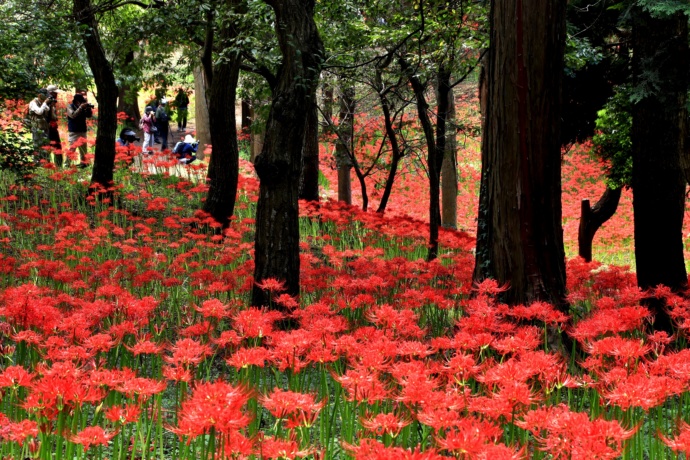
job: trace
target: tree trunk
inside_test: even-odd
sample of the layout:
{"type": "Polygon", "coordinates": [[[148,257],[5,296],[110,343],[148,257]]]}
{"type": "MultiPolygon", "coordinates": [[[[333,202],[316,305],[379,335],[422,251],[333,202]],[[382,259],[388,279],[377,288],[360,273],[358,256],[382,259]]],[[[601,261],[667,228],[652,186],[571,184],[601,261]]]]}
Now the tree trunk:
{"type": "Polygon", "coordinates": [[[196,138],[199,142],[197,157],[200,160],[204,158],[204,150],[206,145],[210,145],[211,141],[209,117],[209,110],[207,102],[208,98],[207,93],[209,89],[203,70],[199,65],[193,69],[195,88],[195,122],[196,138]]]}
{"type": "MultiPolygon", "coordinates": [[[[123,82],[120,86],[118,96],[118,101],[117,112],[124,112],[128,117],[126,122],[127,126],[134,127],[138,127],[141,116],[138,104],[138,91],[132,88],[131,84],[123,82]]],[[[123,66],[127,66],[133,62],[135,58],[134,52],[130,51],[125,57],[123,66]]]]}
{"type": "Polygon", "coordinates": [[[441,225],[446,228],[457,229],[457,204],[458,188],[457,165],[457,134],[455,126],[455,107],[452,87],[448,93],[447,125],[446,129],[445,150],[441,170],[441,225]]]}
{"type": "Polygon", "coordinates": [[[249,132],[251,125],[252,120],[251,115],[251,105],[249,99],[243,98],[241,101],[241,128],[242,132],[249,132]]]}
{"type": "MultiPolygon", "coordinates": [[[[633,146],[633,175],[632,179],[634,218],[635,251],[638,286],[643,289],[649,289],[661,284],[679,292],[687,288],[687,276],[684,262],[682,229],[684,210],[686,183],[681,166],[681,155],[685,148],[686,103],[688,84],[688,35],[687,18],[681,13],[660,19],[638,9],[635,13],[633,27],[633,81],[637,90],[643,93],[642,99],[633,106],[632,142],[633,146]]],[[[649,299],[647,303],[655,315],[655,329],[671,331],[670,319],[660,302],[649,299]]]]}
{"type": "Polygon", "coordinates": [[[115,146],[117,123],[117,105],[118,89],[111,64],[108,60],[101,43],[97,20],[94,15],[91,0],[73,0],[73,13],[75,20],[83,27],[79,27],[89,63],[97,89],[98,115],[94,163],[91,181],[92,186],[112,191],[115,154],[115,146]]]}
{"type": "Polygon", "coordinates": [[[307,117],[305,129],[303,151],[303,160],[300,191],[299,198],[309,201],[319,201],[319,153],[318,130],[319,126],[318,119],[318,110],[315,92],[307,109],[307,117]]]}
{"type": "Polygon", "coordinates": [[[593,239],[598,229],[615,214],[621,196],[622,188],[611,189],[607,187],[603,195],[593,207],[591,207],[589,199],[582,200],[581,207],[581,215],[578,236],[579,256],[589,262],[592,260],[592,245],[593,239]]]}
{"type": "MultiPolygon", "coordinates": [[[[377,212],[384,213],[391,194],[399,163],[403,156],[403,152],[398,141],[398,137],[393,125],[393,121],[391,113],[391,105],[386,91],[379,91],[379,99],[384,117],[384,125],[386,133],[391,149],[391,163],[389,169],[388,174],[377,212]]],[[[376,84],[378,88],[383,88],[382,71],[377,68],[376,75],[376,84]]]]}
{"type": "Polygon", "coordinates": [[[490,277],[509,287],[500,298],[509,305],[543,300],[565,310],[565,259],[563,242],[561,195],[560,108],[564,49],[566,0],[503,0],[492,2],[490,50],[486,58],[486,105],[482,144],[482,169],[474,278],[478,283],[490,277]]]}
{"type": "MultiPolygon", "coordinates": [[[[354,126],[355,94],[354,86],[347,84],[341,87],[339,119],[339,138],[336,144],[335,156],[338,173],[338,201],[344,202],[349,205],[352,205],[351,184],[351,177],[350,173],[353,166],[352,156],[352,140],[354,136],[353,127],[354,126]]],[[[366,189],[364,189],[362,195],[366,196],[366,189]]]]}
{"type": "Polygon", "coordinates": [[[302,151],[308,104],[312,101],[318,82],[324,52],[323,45],[313,18],[314,10],[314,0],[272,0],[267,2],[273,9],[276,16],[275,29],[282,55],[276,86],[273,91],[273,101],[268,118],[264,145],[260,155],[256,158],[255,168],[260,180],[260,186],[256,217],[254,289],[252,295],[252,305],[270,305],[272,295],[258,285],[268,279],[274,279],[285,283],[286,291],[289,295],[298,296],[300,271],[298,209],[298,198],[302,151]]]}

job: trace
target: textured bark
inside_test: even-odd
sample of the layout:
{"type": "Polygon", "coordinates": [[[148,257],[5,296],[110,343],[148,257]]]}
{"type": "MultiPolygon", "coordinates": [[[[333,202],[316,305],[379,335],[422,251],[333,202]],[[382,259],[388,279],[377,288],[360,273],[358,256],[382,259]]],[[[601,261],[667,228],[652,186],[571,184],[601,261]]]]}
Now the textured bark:
{"type": "MultiPolygon", "coordinates": [[[[323,55],[323,45],[313,18],[314,0],[274,0],[266,2],[273,8],[276,17],[275,28],[282,56],[282,60],[273,93],[273,100],[267,123],[264,145],[260,155],[255,159],[255,168],[260,180],[260,187],[256,218],[254,283],[260,283],[267,279],[276,279],[285,283],[287,293],[294,296],[299,295],[300,258],[299,254],[298,195],[307,107],[312,100],[318,81],[323,55]]],[[[270,294],[255,284],[252,295],[252,305],[270,305],[270,294]]]]}
{"type": "Polygon", "coordinates": [[[590,206],[590,202],[588,199],[582,200],[581,207],[581,214],[580,223],[578,231],[578,238],[579,256],[589,262],[592,260],[592,244],[595,234],[602,225],[614,215],[618,206],[622,190],[621,188],[612,189],[607,187],[604,193],[594,206],[590,206]]]}
{"type": "MultiPolygon", "coordinates": [[[[634,14],[633,35],[633,80],[637,90],[644,90],[644,96],[633,108],[632,140],[633,144],[633,194],[635,251],[638,285],[644,290],[662,284],[676,291],[683,291],[687,286],[687,277],[683,255],[683,240],[682,231],[686,184],[681,165],[681,155],[685,148],[686,103],[688,84],[688,37],[687,18],[680,13],[666,19],[654,19],[648,13],[638,10],[634,14]],[[653,82],[646,81],[651,75],[658,75],[653,82]]],[[[659,301],[649,299],[648,304],[655,314],[655,328],[671,331],[670,319],[659,301]]]]}
{"type": "MultiPolygon", "coordinates": [[[[354,136],[353,128],[354,126],[355,94],[353,85],[341,86],[339,117],[339,138],[336,144],[335,155],[338,172],[338,201],[344,202],[350,205],[352,204],[351,183],[351,170],[353,166],[352,156],[352,140],[354,136]]],[[[363,199],[366,199],[366,186],[362,191],[363,199]]]]}
{"type": "MultiPolygon", "coordinates": [[[[141,116],[138,104],[138,92],[127,83],[124,83],[120,85],[118,96],[117,112],[124,112],[128,117],[127,123],[133,127],[138,127],[141,116]]],[[[126,66],[132,63],[135,58],[134,52],[130,51],[125,57],[123,65],[126,66]]]]}
{"type": "Polygon", "coordinates": [[[195,96],[195,122],[196,138],[199,142],[199,146],[197,154],[197,158],[204,159],[204,150],[206,146],[211,144],[211,139],[209,123],[209,111],[207,101],[209,88],[203,70],[200,66],[194,68],[195,96]]]}
{"type": "Polygon", "coordinates": [[[73,0],[73,15],[76,21],[84,26],[79,28],[91,71],[93,75],[97,90],[98,113],[97,132],[95,147],[95,157],[91,181],[92,186],[108,189],[112,189],[115,152],[115,146],[117,123],[117,107],[118,89],[111,64],[107,58],[101,43],[97,21],[94,15],[91,0],[73,0]]]}
{"type": "Polygon", "coordinates": [[[241,100],[241,131],[246,132],[250,131],[252,119],[251,114],[251,102],[245,98],[241,100]]]}
{"type": "Polygon", "coordinates": [[[452,88],[448,93],[447,125],[446,129],[445,150],[441,170],[441,225],[446,228],[457,229],[457,202],[458,188],[457,165],[457,133],[454,125],[455,117],[455,106],[452,88]]]}
{"type": "Polygon", "coordinates": [[[299,198],[309,201],[319,201],[319,153],[318,130],[319,126],[318,119],[318,109],[316,101],[316,94],[313,94],[311,102],[307,108],[307,116],[304,139],[303,152],[303,161],[300,193],[299,198]]]}
{"type": "Polygon", "coordinates": [[[486,59],[485,108],[482,150],[482,171],[477,236],[476,262],[474,276],[476,281],[492,278],[510,287],[502,296],[502,301],[512,304],[541,300],[550,302],[560,308],[565,308],[565,261],[561,220],[561,202],[560,109],[565,33],[566,0],[502,0],[492,2],[491,47],[486,59]]]}
{"type": "MultiPolygon", "coordinates": [[[[202,58],[202,64],[206,78],[210,83],[208,99],[209,125],[212,149],[207,178],[209,188],[203,210],[208,213],[224,228],[228,226],[233,213],[237,190],[239,169],[239,155],[237,141],[237,130],[235,114],[236,93],[241,61],[238,54],[227,53],[225,58],[214,64],[209,62],[210,50],[214,47],[213,21],[209,19],[207,26],[206,42],[202,58]]],[[[224,22],[218,34],[221,43],[225,43],[235,38],[239,32],[232,21],[224,22]]],[[[239,2],[235,0],[227,0],[224,5],[230,10],[234,10],[239,2]]]]}

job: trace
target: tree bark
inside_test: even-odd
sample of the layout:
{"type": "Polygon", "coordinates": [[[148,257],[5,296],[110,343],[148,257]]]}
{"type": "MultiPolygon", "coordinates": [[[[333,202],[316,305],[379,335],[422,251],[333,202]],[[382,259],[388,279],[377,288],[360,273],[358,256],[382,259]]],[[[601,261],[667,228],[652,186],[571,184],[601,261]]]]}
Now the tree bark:
{"type": "Polygon", "coordinates": [[[300,192],[299,198],[309,201],[319,201],[319,153],[318,130],[319,126],[318,119],[318,110],[315,92],[307,109],[307,115],[304,138],[303,153],[303,161],[300,192]]]}
{"type": "Polygon", "coordinates": [[[581,207],[581,215],[578,236],[579,256],[588,262],[592,262],[592,245],[593,239],[596,233],[601,226],[615,214],[621,196],[622,188],[611,189],[607,187],[604,193],[594,206],[591,208],[589,199],[582,200],[581,207]]]}
{"type": "MultiPolygon", "coordinates": [[[[688,86],[688,35],[687,18],[681,13],[665,18],[654,18],[647,12],[637,9],[634,14],[633,33],[633,80],[636,90],[642,94],[642,99],[633,106],[632,142],[633,146],[633,175],[632,179],[634,218],[635,251],[638,286],[644,290],[664,285],[677,292],[684,291],[687,286],[687,276],[684,262],[682,229],[684,210],[686,183],[681,166],[681,155],[685,148],[686,103],[688,86]]],[[[671,331],[671,321],[660,301],[648,299],[647,304],[655,315],[655,329],[671,331]]]]}
{"type": "Polygon", "coordinates": [[[102,46],[96,18],[91,0],[73,0],[73,14],[76,22],[84,26],[79,28],[91,71],[93,75],[97,90],[98,113],[97,132],[95,147],[95,157],[91,181],[92,187],[112,191],[115,154],[115,146],[117,123],[117,107],[118,89],[111,64],[107,58],[102,46]]]}
{"type": "MultiPolygon", "coordinates": [[[[317,86],[324,52],[323,45],[313,18],[314,0],[266,0],[276,15],[275,29],[282,56],[276,85],[273,90],[273,100],[268,118],[264,145],[261,154],[256,158],[255,168],[260,180],[259,198],[257,206],[255,240],[255,283],[261,283],[269,278],[285,282],[286,294],[298,296],[300,291],[299,282],[300,271],[299,248],[298,198],[302,151],[307,108],[313,97],[317,86]]],[[[255,284],[252,295],[252,306],[270,305],[272,295],[255,284]]]]}
{"type": "Polygon", "coordinates": [[[455,105],[453,92],[451,88],[448,94],[448,107],[446,117],[448,121],[446,128],[445,150],[441,170],[441,225],[446,228],[457,229],[457,204],[458,188],[457,165],[457,133],[454,125],[455,117],[455,105]]]}
{"type": "MultiPolygon", "coordinates": [[[[351,170],[353,166],[351,155],[353,155],[352,148],[355,102],[355,91],[353,85],[341,85],[340,92],[339,129],[339,138],[336,144],[335,156],[338,173],[338,201],[344,202],[349,205],[352,205],[351,182],[351,170]]],[[[362,191],[363,199],[366,195],[366,186],[362,191]]]]}
{"type": "MultiPolygon", "coordinates": [[[[138,104],[138,91],[132,88],[131,83],[123,83],[119,86],[117,112],[124,112],[128,117],[126,122],[129,127],[138,127],[141,116],[138,104]]],[[[124,66],[131,64],[135,58],[134,52],[130,51],[125,57],[124,62],[124,66]]]]}
{"type": "MultiPolygon", "coordinates": [[[[228,226],[234,210],[238,183],[239,165],[239,158],[235,112],[236,95],[241,59],[238,53],[227,53],[225,57],[214,65],[207,59],[215,41],[213,34],[213,20],[207,22],[207,31],[204,51],[202,55],[202,64],[206,78],[210,83],[210,88],[208,101],[209,123],[212,149],[207,178],[209,188],[203,210],[208,213],[224,228],[228,226]]],[[[219,34],[220,43],[223,44],[235,38],[238,34],[237,26],[232,22],[224,22],[219,34]]],[[[238,4],[237,0],[226,0],[225,6],[232,11],[238,4]]]]}
{"type": "MultiPolygon", "coordinates": [[[[384,117],[384,125],[386,133],[391,149],[391,163],[389,169],[388,174],[377,212],[384,213],[391,194],[399,163],[403,156],[403,152],[398,141],[398,136],[393,126],[393,117],[391,113],[391,104],[388,98],[388,93],[384,90],[379,90],[379,99],[384,117]]],[[[376,75],[376,82],[377,88],[383,88],[382,70],[377,68],[376,75]]]]}
{"type": "Polygon", "coordinates": [[[486,59],[486,104],[482,146],[482,169],[474,278],[478,283],[490,277],[509,287],[500,298],[504,303],[515,304],[543,300],[565,310],[565,261],[562,226],[561,185],[560,116],[564,45],[566,32],[565,25],[566,0],[493,0],[491,7],[491,47],[486,59]]]}
{"type": "Polygon", "coordinates": [[[204,158],[204,150],[206,146],[211,144],[210,126],[209,119],[209,111],[207,102],[208,98],[207,93],[209,89],[202,67],[198,66],[193,69],[195,89],[195,122],[196,138],[199,142],[197,157],[200,160],[204,158]]]}
{"type": "Polygon", "coordinates": [[[241,101],[241,130],[244,132],[249,132],[251,125],[252,120],[251,113],[251,104],[248,98],[243,98],[241,101]]]}

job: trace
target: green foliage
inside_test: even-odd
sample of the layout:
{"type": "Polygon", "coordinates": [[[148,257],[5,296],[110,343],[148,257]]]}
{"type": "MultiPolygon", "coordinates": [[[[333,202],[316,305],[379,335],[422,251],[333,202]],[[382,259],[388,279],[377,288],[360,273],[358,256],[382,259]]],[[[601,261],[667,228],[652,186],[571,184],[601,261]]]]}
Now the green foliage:
{"type": "Polygon", "coordinates": [[[612,188],[629,187],[631,183],[632,173],[632,143],[631,139],[632,117],[631,112],[632,104],[629,86],[620,86],[615,94],[599,112],[596,121],[597,134],[593,137],[594,150],[597,155],[608,162],[607,171],[607,185],[612,188]]]}
{"type": "Polygon", "coordinates": [[[12,130],[2,130],[0,133],[0,170],[9,171],[15,174],[17,179],[23,181],[27,180],[35,169],[35,164],[33,160],[33,154],[34,152],[32,140],[22,133],[18,133],[12,130]]]}

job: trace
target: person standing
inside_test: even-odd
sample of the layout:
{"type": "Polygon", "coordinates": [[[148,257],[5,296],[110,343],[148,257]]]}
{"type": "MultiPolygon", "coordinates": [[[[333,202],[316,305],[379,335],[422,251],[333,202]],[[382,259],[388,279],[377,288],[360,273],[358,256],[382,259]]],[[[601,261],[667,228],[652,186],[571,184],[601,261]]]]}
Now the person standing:
{"type": "Polygon", "coordinates": [[[63,163],[62,148],[58,126],[57,99],[59,88],[55,85],[49,85],[46,89],[49,95],[48,100],[52,102],[49,104],[51,109],[48,115],[48,136],[49,144],[54,153],[56,166],[61,167],[63,163]]]}
{"type": "Polygon", "coordinates": [[[153,107],[147,106],[145,110],[145,113],[140,122],[140,127],[144,133],[144,142],[142,146],[142,154],[153,154],[154,140],[154,133],[155,129],[156,121],[155,113],[153,107]]]}
{"type": "Polygon", "coordinates": [[[70,146],[70,152],[78,151],[78,167],[83,168],[89,166],[85,158],[87,151],[87,147],[86,143],[87,137],[87,118],[91,118],[93,114],[92,110],[93,106],[89,104],[83,94],[77,93],[74,97],[72,102],[67,108],[68,135],[68,139],[70,146]]]}
{"type": "Polygon", "coordinates": [[[42,148],[48,144],[48,132],[49,124],[48,119],[51,109],[51,102],[48,98],[48,94],[47,89],[43,88],[37,92],[37,97],[32,100],[29,105],[28,114],[29,125],[31,130],[34,149],[37,154],[37,158],[46,158],[46,151],[42,148]]]}
{"type": "Polygon", "coordinates": [[[177,116],[178,132],[185,132],[187,123],[188,113],[189,98],[183,88],[178,88],[178,92],[175,98],[176,108],[177,106],[177,116]]]}
{"type": "Polygon", "coordinates": [[[158,130],[158,134],[161,141],[161,151],[169,149],[168,148],[169,118],[170,118],[167,109],[167,99],[163,98],[160,100],[160,104],[155,114],[156,122],[158,130]]]}

